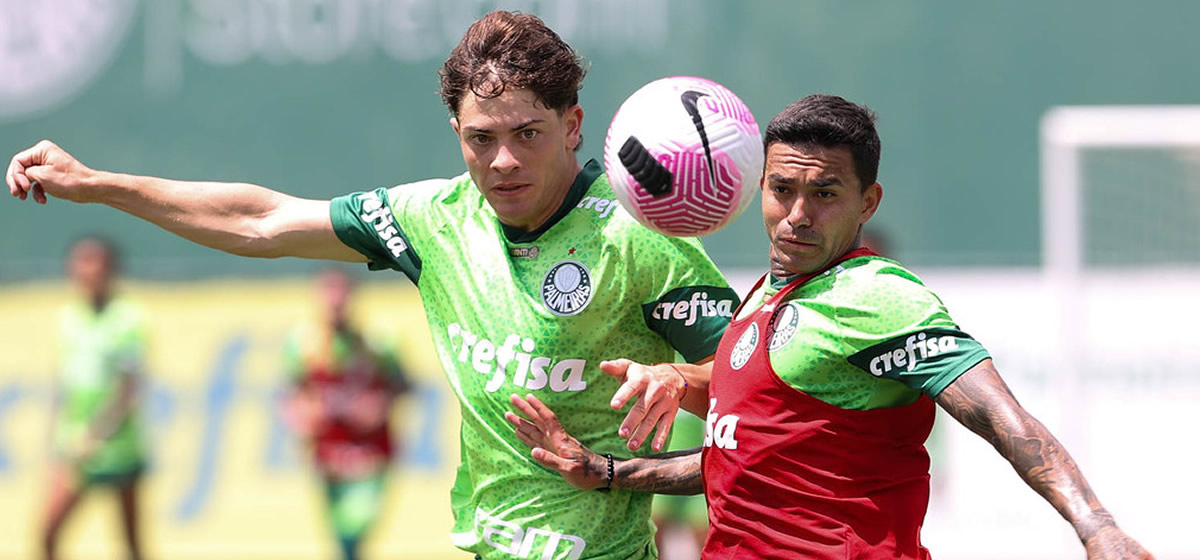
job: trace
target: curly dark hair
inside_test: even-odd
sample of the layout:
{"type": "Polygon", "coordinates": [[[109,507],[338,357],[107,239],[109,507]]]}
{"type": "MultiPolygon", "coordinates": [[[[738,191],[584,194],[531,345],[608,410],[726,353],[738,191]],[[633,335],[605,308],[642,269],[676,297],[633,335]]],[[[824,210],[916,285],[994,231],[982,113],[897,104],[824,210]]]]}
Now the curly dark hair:
{"type": "Polygon", "coordinates": [[[586,70],[581,57],[536,15],[494,10],[470,26],[460,43],[455,47],[439,72],[441,84],[440,96],[452,114],[457,115],[464,95],[469,91],[481,98],[500,97],[508,87],[531,90],[544,106],[562,112],[578,103],[578,95],[586,70]]]}
{"type": "Polygon", "coordinates": [[[771,120],[766,129],[764,140],[764,151],[773,143],[783,143],[790,146],[815,146],[825,148],[846,146],[852,154],[856,173],[864,190],[876,182],[881,152],[881,143],[875,126],[876,116],[870,109],[834,95],[814,94],[792,103],[771,120]]]}

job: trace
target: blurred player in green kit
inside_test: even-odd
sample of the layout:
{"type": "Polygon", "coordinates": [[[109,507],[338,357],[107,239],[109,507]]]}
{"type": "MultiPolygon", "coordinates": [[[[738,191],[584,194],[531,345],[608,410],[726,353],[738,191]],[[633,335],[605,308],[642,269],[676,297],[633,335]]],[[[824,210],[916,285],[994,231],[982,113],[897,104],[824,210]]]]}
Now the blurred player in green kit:
{"type": "Polygon", "coordinates": [[[408,378],[388,345],[366,339],[349,314],[355,283],[345,271],[330,267],[319,274],[316,281],[316,297],[321,307],[320,321],[295,332],[287,346],[286,365],[291,385],[285,404],[285,416],[294,430],[310,441],[315,466],[322,479],[327,500],[327,513],[343,556],[347,560],[359,559],[360,546],[379,513],[387,471],[394,454],[389,415],[396,396],[409,390],[408,378]]]}
{"type": "Polygon", "coordinates": [[[138,535],[137,489],[146,462],[137,410],[138,394],[142,380],[145,325],[139,309],[125,299],[116,297],[113,286],[118,266],[118,257],[114,247],[103,239],[88,237],[71,246],[67,260],[67,274],[81,296],[61,311],[59,336],[59,373],[55,403],[53,438],[53,464],[49,474],[48,509],[42,534],[45,559],[56,559],[59,536],[65,522],[87,490],[98,487],[109,487],[116,491],[120,507],[124,538],[132,560],[143,558],[138,535]]]}

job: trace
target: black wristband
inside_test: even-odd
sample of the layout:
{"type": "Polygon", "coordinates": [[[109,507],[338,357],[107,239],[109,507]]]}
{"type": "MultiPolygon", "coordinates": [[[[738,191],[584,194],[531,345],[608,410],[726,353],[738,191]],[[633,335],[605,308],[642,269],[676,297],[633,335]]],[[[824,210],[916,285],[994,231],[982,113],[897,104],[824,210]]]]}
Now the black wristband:
{"type": "Polygon", "coordinates": [[[603,455],[605,457],[607,464],[607,475],[605,487],[596,489],[601,492],[607,492],[611,491],[614,478],[614,460],[611,454],[607,453],[603,455]]]}

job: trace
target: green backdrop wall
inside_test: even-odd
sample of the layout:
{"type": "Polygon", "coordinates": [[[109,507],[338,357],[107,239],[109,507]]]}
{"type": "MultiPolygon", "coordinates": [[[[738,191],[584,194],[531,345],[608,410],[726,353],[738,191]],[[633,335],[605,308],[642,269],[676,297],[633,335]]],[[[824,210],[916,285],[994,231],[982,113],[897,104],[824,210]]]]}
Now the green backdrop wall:
{"type": "MultiPolygon", "coordinates": [[[[880,113],[885,198],[875,224],[891,239],[896,255],[915,266],[1030,266],[1039,264],[1037,126],[1043,111],[1060,104],[1183,104],[1200,102],[1200,74],[1197,70],[1199,3],[1182,0],[949,2],[930,0],[793,1],[605,0],[510,1],[460,0],[113,0],[88,3],[26,0],[0,3],[0,150],[4,158],[42,138],[51,138],[94,167],[180,178],[251,181],[301,196],[327,198],[355,190],[461,173],[461,156],[436,92],[436,69],[471,20],[496,6],[539,13],[592,63],[582,96],[586,115],[584,157],[599,157],[608,120],[623,98],[646,81],[672,74],[700,75],[719,81],[740,94],[763,124],[784,105],[810,92],[832,92],[868,105],[880,113]]],[[[108,209],[53,201],[47,209],[5,198],[0,206],[0,281],[59,274],[59,257],[70,238],[99,230],[123,243],[133,275],[177,280],[209,275],[275,275],[310,270],[310,264],[288,259],[266,262],[230,257],[157,232],[153,227],[108,209]]],[[[721,267],[763,267],[766,242],[756,207],[729,228],[704,240],[721,267]]]]}

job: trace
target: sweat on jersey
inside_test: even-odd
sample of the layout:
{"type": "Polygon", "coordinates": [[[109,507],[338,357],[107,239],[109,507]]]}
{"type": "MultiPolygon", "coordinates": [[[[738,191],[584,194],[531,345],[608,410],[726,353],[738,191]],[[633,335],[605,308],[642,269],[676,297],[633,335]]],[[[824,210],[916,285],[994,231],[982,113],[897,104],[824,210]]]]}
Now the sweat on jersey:
{"type": "Polygon", "coordinates": [[[598,369],[601,360],[625,357],[643,363],[672,361],[676,351],[691,362],[713,355],[738,299],[696,239],[670,238],[645,229],[621,209],[599,164],[590,160],[577,177],[559,211],[540,229],[526,233],[503,226],[468,175],[352,194],[333,200],[330,214],[339,239],[368,258],[370,269],[399,269],[418,286],[440,360],[461,408],[461,463],[451,496],[455,519],[453,544],[487,558],[631,559],[655,557],[650,510],[651,494],[624,491],[584,492],[569,486],[559,475],[537,464],[502,415],[511,408],[508,395],[533,393],[555,411],[567,431],[596,452],[630,455],[616,431],[627,410],[613,411],[608,404],[619,384],[598,369]]]}

